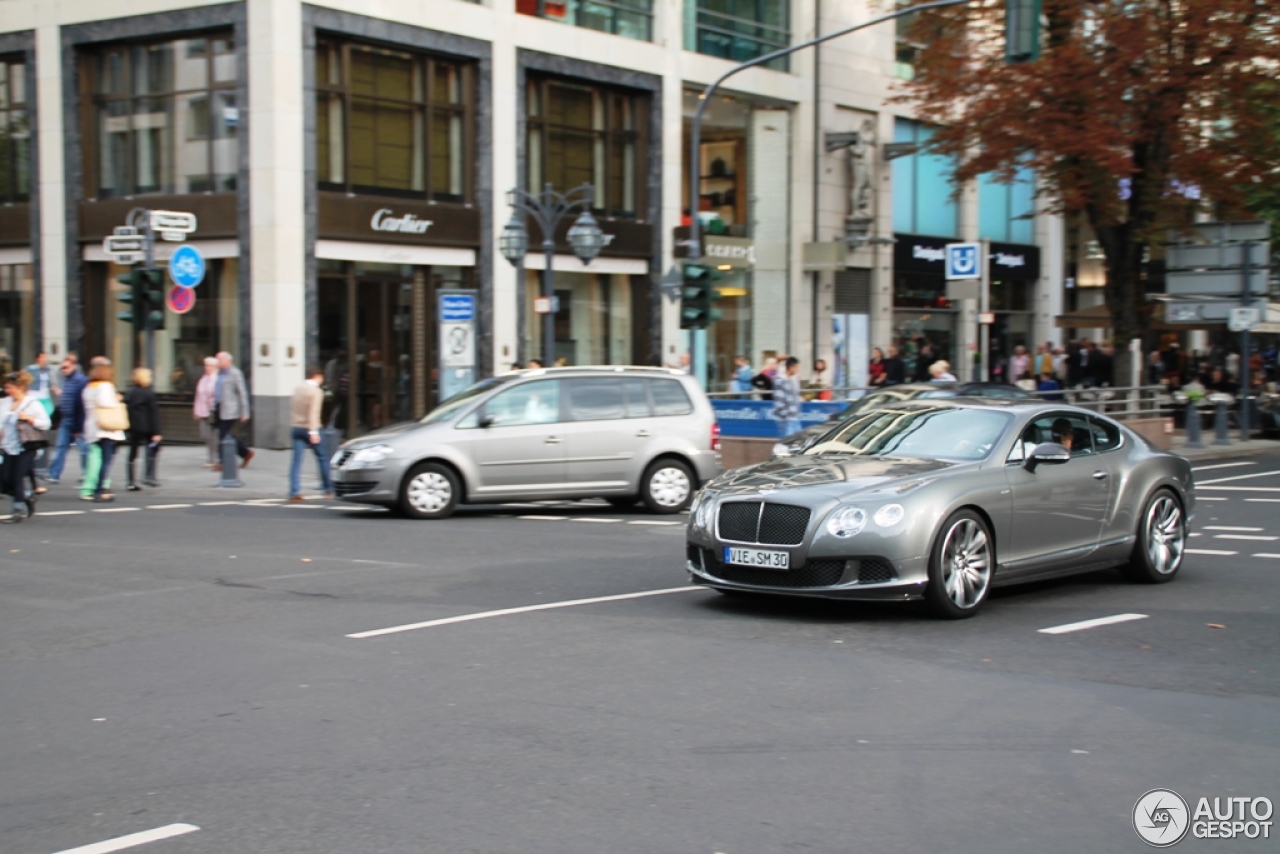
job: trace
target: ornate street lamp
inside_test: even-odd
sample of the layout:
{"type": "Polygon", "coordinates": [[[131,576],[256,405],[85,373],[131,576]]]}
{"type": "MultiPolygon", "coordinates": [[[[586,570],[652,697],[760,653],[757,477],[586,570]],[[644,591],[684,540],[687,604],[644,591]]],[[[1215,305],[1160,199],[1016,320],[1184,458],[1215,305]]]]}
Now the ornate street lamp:
{"type": "MultiPolygon", "coordinates": [[[[513,266],[520,267],[529,248],[529,235],[524,223],[526,218],[533,218],[542,234],[542,248],[545,261],[542,277],[542,296],[554,305],[554,279],[555,231],[565,216],[577,210],[582,212],[568,231],[567,239],[576,257],[586,265],[599,254],[605,243],[605,236],[590,211],[595,189],[588,183],[561,194],[548,182],[539,196],[517,188],[508,192],[508,202],[514,210],[499,239],[499,247],[502,254],[513,266]]],[[[543,364],[549,366],[555,362],[554,322],[549,316],[543,319],[543,364]]]]}

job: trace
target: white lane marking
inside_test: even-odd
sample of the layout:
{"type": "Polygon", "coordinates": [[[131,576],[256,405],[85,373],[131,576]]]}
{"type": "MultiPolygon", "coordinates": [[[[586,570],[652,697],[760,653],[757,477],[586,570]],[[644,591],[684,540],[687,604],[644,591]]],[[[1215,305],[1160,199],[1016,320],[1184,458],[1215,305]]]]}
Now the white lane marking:
{"type": "Polygon", "coordinates": [[[1214,484],[1240,480],[1245,479],[1250,479],[1268,476],[1275,476],[1280,475],[1280,471],[1267,471],[1265,472],[1253,473],[1197,482],[1197,486],[1209,484],[1214,484]]]}
{"type": "Polygon", "coordinates": [[[566,519],[567,517],[560,516],[538,515],[521,515],[516,518],[530,520],[553,521],[561,521],[566,519]]]}
{"type": "Polygon", "coordinates": [[[1204,526],[1203,530],[1215,531],[1238,532],[1260,532],[1265,529],[1261,527],[1220,526],[1204,526]]]}
{"type": "Polygon", "coordinates": [[[686,523],[680,522],[653,520],[632,520],[627,523],[631,525],[658,526],[681,526],[686,523]]]}
{"type": "Polygon", "coordinates": [[[1257,541],[1274,541],[1280,538],[1276,536],[1258,535],[1230,534],[1215,535],[1215,539],[1228,540],[1257,541]]]}
{"type": "Polygon", "coordinates": [[[240,503],[251,506],[258,505],[280,504],[288,500],[284,498],[266,498],[262,499],[249,499],[240,503]]]}
{"type": "Polygon", "coordinates": [[[42,517],[78,515],[82,515],[87,511],[77,510],[65,510],[61,511],[41,511],[36,514],[42,517]]]}
{"type": "Polygon", "coordinates": [[[321,510],[326,508],[322,505],[310,504],[294,504],[279,505],[282,507],[288,509],[312,509],[321,510]]]}
{"type": "Polygon", "coordinates": [[[237,501],[214,501],[210,502],[200,502],[198,506],[228,506],[241,504],[237,501]]]}
{"type": "Polygon", "coordinates": [[[189,508],[193,505],[180,503],[178,504],[169,504],[147,505],[145,509],[154,510],[164,510],[189,508]]]}
{"type": "Polygon", "coordinates": [[[1112,616],[1093,619],[1046,628],[1037,631],[1041,633],[1056,635],[1113,624],[1137,620],[1146,619],[1149,615],[1127,613],[1112,616]]]}
{"type": "Polygon", "coordinates": [[[99,513],[113,513],[132,512],[136,512],[141,508],[133,507],[119,507],[115,508],[102,508],[96,509],[92,512],[99,513]]]}
{"type": "Polygon", "coordinates": [[[186,834],[200,830],[198,826],[185,823],[177,823],[71,849],[66,849],[54,854],[108,854],[152,842],[186,834]]]}
{"type": "Polygon", "coordinates": [[[1251,556],[1258,558],[1263,558],[1280,559],[1280,554],[1268,553],[1256,553],[1251,556]]]}
{"type": "Polygon", "coordinates": [[[1184,553],[1191,554],[1214,556],[1233,556],[1239,553],[1234,551],[1203,549],[1195,549],[1187,548],[1184,553]]]}
{"type": "Polygon", "coordinates": [[[1200,533],[1192,533],[1188,535],[1190,538],[1194,538],[1201,537],[1204,535],[1200,533]]]}
{"type": "Polygon", "coordinates": [[[1280,503],[1280,499],[1266,498],[1245,498],[1244,500],[1247,502],[1262,503],[1280,503]]]}
{"type": "Polygon", "coordinates": [[[577,517],[570,520],[577,522],[600,523],[619,523],[623,521],[622,519],[610,518],[586,517],[577,517]]]}
{"type": "Polygon", "coordinates": [[[686,586],[682,587],[650,590],[631,593],[555,602],[475,613],[345,635],[352,639],[363,639],[396,633],[478,620],[546,610],[558,609],[593,604],[634,599],[701,590],[706,589],[699,586],[686,586]]]}
{"type": "Polygon", "coordinates": [[[376,509],[372,506],[368,505],[325,505],[325,509],[329,510],[346,511],[366,511],[376,509]]]}
{"type": "Polygon", "coordinates": [[[1272,487],[1255,487],[1204,485],[1200,484],[1196,484],[1196,489],[1206,489],[1222,491],[1255,492],[1280,492],[1280,488],[1272,487]]]}
{"type": "Polygon", "coordinates": [[[1256,462],[1232,462],[1196,467],[1191,468],[1193,472],[1204,471],[1226,468],[1235,467],[1256,465],[1256,462]]]}
{"type": "MultiPolygon", "coordinates": [[[[1197,496],[1197,501],[1226,501],[1230,499],[1226,497],[1198,496],[1197,496]]],[[[1256,499],[1244,499],[1247,500],[1258,500],[1256,499]]]]}

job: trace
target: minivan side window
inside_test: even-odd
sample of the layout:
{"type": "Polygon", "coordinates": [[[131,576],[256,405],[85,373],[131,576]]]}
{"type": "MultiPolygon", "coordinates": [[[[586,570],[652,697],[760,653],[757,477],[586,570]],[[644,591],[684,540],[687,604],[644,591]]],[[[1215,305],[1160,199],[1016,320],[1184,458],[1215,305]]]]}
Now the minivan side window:
{"type": "Polygon", "coordinates": [[[568,399],[568,419],[572,421],[590,421],[620,419],[624,417],[624,395],[620,384],[615,380],[587,379],[569,379],[564,382],[568,399]]]}
{"type": "Polygon", "coordinates": [[[623,379],[621,384],[625,392],[626,402],[626,418],[646,418],[652,415],[648,394],[648,384],[644,379],[634,378],[623,379]]]}
{"type": "Polygon", "coordinates": [[[560,421],[560,380],[541,380],[517,385],[501,392],[487,401],[484,407],[483,417],[493,420],[491,426],[500,427],[552,423],[560,421]]]}
{"type": "Polygon", "coordinates": [[[691,414],[693,410],[693,405],[682,385],[678,380],[648,380],[653,403],[654,416],[679,416],[691,414]]]}

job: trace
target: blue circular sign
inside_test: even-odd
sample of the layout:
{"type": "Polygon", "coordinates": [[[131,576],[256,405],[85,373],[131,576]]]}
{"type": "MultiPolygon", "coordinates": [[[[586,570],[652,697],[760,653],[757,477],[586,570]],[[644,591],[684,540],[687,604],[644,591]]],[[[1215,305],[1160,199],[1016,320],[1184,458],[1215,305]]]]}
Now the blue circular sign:
{"type": "Polygon", "coordinates": [[[175,250],[169,262],[169,275],[173,282],[180,287],[189,288],[196,288],[203,280],[206,273],[206,263],[201,253],[195,247],[188,245],[182,245],[175,250]]]}

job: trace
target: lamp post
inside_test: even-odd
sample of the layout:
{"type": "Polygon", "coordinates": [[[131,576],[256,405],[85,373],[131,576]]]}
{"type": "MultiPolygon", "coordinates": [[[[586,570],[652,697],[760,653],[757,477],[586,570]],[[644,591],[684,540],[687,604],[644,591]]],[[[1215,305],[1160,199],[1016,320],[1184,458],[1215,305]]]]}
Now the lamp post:
{"type": "MultiPolygon", "coordinates": [[[[556,192],[551,183],[547,183],[539,196],[519,188],[508,191],[508,202],[512,209],[512,216],[505,226],[499,239],[499,247],[502,254],[514,267],[520,268],[529,249],[529,235],[524,221],[531,217],[541,230],[544,265],[542,276],[542,295],[554,306],[553,271],[555,249],[554,234],[561,221],[576,209],[582,211],[568,231],[567,238],[574,255],[586,265],[598,255],[605,244],[605,236],[590,211],[594,196],[594,188],[588,183],[563,193],[556,192]]],[[[545,366],[553,366],[555,358],[554,322],[548,315],[543,322],[543,361],[545,366]]]]}

